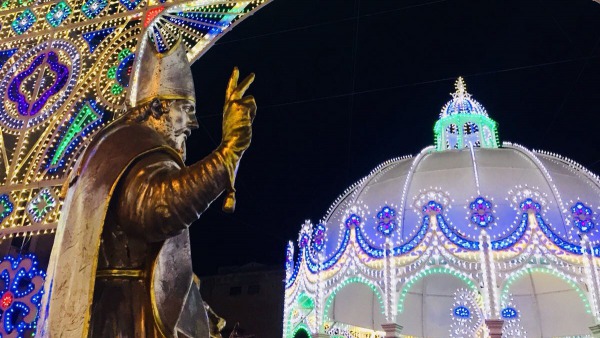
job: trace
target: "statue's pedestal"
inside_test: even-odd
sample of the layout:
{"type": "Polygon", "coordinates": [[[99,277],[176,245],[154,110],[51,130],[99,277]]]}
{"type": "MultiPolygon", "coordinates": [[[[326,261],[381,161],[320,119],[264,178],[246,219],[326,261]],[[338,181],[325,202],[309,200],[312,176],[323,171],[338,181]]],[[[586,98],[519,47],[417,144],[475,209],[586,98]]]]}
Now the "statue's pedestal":
{"type": "Polygon", "coordinates": [[[313,334],[312,337],[317,338],[330,338],[330,335],[323,333],[316,333],[318,334],[313,334]]]}
{"type": "Polygon", "coordinates": [[[504,322],[504,320],[500,319],[487,319],[489,320],[485,320],[485,324],[487,325],[490,335],[491,338],[501,338],[502,336],[502,329],[504,322]]]}
{"type": "Polygon", "coordinates": [[[383,329],[385,332],[385,337],[388,338],[400,338],[402,329],[404,327],[400,325],[395,323],[386,323],[381,325],[383,329]]]}
{"type": "Polygon", "coordinates": [[[598,325],[591,326],[590,329],[592,333],[592,337],[596,338],[600,338],[600,324],[596,324],[598,325]]]}

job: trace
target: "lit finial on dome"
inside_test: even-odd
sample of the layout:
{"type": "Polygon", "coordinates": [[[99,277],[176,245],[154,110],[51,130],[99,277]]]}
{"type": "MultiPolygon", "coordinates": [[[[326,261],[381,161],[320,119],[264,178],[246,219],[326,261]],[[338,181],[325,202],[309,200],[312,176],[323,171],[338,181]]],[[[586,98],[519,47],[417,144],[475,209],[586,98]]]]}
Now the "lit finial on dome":
{"type": "Polygon", "coordinates": [[[453,96],[453,97],[457,97],[455,95],[462,97],[467,93],[466,88],[466,84],[464,83],[464,79],[461,77],[459,77],[455,83],[455,86],[456,92],[453,96]]]}
{"type": "Polygon", "coordinates": [[[455,83],[455,92],[451,94],[452,98],[442,109],[440,116],[434,127],[436,146],[437,150],[454,149],[459,149],[472,146],[474,147],[497,148],[499,144],[497,133],[497,123],[489,117],[485,108],[468,93],[466,89],[466,85],[463,78],[459,77],[455,83]]]}

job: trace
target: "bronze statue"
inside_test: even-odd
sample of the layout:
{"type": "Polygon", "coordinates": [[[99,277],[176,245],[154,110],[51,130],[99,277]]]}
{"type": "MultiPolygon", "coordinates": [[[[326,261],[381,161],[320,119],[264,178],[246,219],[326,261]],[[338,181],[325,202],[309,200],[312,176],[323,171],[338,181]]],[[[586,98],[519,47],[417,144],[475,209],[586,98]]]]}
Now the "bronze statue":
{"type": "MultiPolygon", "coordinates": [[[[238,85],[238,69],[234,69],[226,91],[222,141],[218,148],[199,162],[185,167],[185,140],[198,125],[195,115],[195,97],[192,75],[182,42],[167,55],[159,55],[146,43],[141,56],[141,68],[135,106],[123,118],[116,121],[97,135],[80,158],[68,182],[68,189],[48,269],[48,275],[37,334],[46,337],[209,337],[209,325],[207,315],[191,266],[188,226],[225,190],[229,190],[225,208],[233,209],[233,183],[240,159],[250,144],[256,105],[253,97],[243,95],[254,79],[253,73],[238,85]]],[[[212,327],[222,327],[222,323],[213,323],[212,327]]],[[[212,331],[212,337],[220,336],[212,331]]]]}

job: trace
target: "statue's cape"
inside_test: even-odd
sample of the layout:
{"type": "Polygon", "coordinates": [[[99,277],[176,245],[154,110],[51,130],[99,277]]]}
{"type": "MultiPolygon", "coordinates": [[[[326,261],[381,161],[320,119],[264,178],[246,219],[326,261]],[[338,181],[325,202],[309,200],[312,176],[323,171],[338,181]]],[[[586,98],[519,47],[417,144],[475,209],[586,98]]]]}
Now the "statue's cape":
{"type": "MultiPolygon", "coordinates": [[[[36,336],[45,337],[88,337],[90,316],[101,235],[112,195],[122,175],[138,158],[153,152],[172,154],[173,160],[183,166],[182,160],[172,148],[168,147],[159,135],[146,127],[121,123],[103,130],[92,142],[80,158],[68,180],[69,188],[64,202],[48,267],[46,281],[36,336]]],[[[161,331],[167,336],[174,336],[183,307],[200,295],[196,289],[192,287],[193,274],[190,260],[189,235],[186,229],[182,234],[165,241],[152,270],[151,296],[155,317],[161,331]],[[166,255],[178,262],[175,269],[164,271],[162,262],[166,260],[166,255]],[[164,303],[168,294],[169,301],[164,303]]],[[[193,327],[182,331],[197,331],[193,327]]]]}

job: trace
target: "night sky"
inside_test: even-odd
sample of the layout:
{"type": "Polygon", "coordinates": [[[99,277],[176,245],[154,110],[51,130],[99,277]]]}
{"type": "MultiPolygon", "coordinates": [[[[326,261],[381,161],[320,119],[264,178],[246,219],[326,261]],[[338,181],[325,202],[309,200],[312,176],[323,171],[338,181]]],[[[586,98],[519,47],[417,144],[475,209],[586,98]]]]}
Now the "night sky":
{"type": "Polygon", "coordinates": [[[237,179],[237,211],[231,215],[221,212],[222,197],[191,228],[193,262],[196,274],[207,275],[216,273],[218,267],[256,262],[283,267],[286,242],[297,239],[301,224],[307,219],[318,222],[338,195],[380,163],[395,157],[416,153],[433,142],[433,126],[443,105],[449,100],[457,76],[464,76],[469,91],[498,123],[500,140],[518,143],[530,148],[551,151],[573,159],[596,173],[600,173],[600,4],[590,0],[275,0],[228,33],[192,66],[195,76],[198,116],[201,126],[188,140],[188,162],[198,161],[220,143],[222,108],[226,84],[233,67],[238,66],[243,76],[250,72],[256,72],[256,80],[247,93],[255,96],[258,106],[252,145],[243,157],[237,179]]]}

